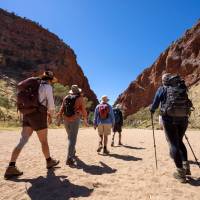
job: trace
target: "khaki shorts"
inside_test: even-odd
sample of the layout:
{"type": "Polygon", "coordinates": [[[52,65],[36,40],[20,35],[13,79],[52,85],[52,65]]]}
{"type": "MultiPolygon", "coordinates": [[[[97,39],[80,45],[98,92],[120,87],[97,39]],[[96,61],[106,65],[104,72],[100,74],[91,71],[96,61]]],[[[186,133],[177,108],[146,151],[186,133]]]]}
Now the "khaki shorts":
{"type": "Polygon", "coordinates": [[[111,124],[99,124],[98,127],[98,134],[101,135],[105,135],[106,136],[111,134],[111,130],[112,126],[111,124]]]}

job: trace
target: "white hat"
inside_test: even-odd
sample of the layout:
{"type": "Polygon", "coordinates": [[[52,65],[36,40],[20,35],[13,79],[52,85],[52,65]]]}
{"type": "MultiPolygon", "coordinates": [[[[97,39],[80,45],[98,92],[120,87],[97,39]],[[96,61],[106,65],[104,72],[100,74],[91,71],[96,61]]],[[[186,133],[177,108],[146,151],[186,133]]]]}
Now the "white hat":
{"type": "Polygon", "coordinates": [[[71,87],[71,91],[70,89],[69,94],[78,94],[82,92],[82,88],[81,90],[77,85],[72,85],[71,87]]]}
{"type": "Polygon", "coordinates": [[[103,95],[101,98],[101,103],[107,103],[109,100],[107,96],[108,95],[103,95]]]}

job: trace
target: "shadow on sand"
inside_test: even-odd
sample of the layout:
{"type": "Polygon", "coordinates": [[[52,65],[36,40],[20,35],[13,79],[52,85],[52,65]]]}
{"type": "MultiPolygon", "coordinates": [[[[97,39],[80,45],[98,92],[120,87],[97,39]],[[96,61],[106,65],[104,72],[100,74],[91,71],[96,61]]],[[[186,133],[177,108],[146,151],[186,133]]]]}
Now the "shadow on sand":
{"type": "Polygon", "coordinates": [[[146,148],[140,147],[135,147],[127,145],[123,145],[121,146],[127,148],[131,149],[140,150],[144,150],[146,148]]]}
{"type": "Polygon", "coordinates": [[[193,186],[200,186],[200,178],[195,179],[191,177],[186,178],[188,179],[188,183],[193,186]]]}
{"type": "Polygon", "coordinates": [[[93,189],[90,189],[84,186],[76,185],[70,182],[67,178],[67,176],[56,176],[54,172],[55,169],[51,169],[47,171],[47,176],[45,177],[40,176],[34,179],[12,179],[9,181],[20,182],[24,182],[29,183],[32,185],[28,188],[26,183],[26,191],[29,196],[31,200],[40,200],[38,199],[45,200],[66,200],[71,198],[86,197],[90,196],[90,195],[93,191],[93,189]]]}
{"type": "Polygon", "coordinates": [[[120,159],[126,161],[137,161],[142,160],[142,158],[138,158],[133,156],[128,155],[124,155],[114,154],[110,153],[109,155],[108,153],[108,156],[113,157],[117,159],[120,159]]]}
{"type": "Polygon", "coordinates": [[[189,162],[188,160],[189,164],[191,164],[195,165],[200,166],[200,162],[198,162],[190,160],[189,162]]]}
{"type": "Polygon", "coordinates": [[[81,160],[78,158],[76,159],[77,163],[77,167],[75,168],[79,169],[83,169],[84,172],[94,175],[98,175],[107,174],[115,173],[117,170],[110,167],[104,163],[100,161],[101,166],[95,165],[89,165],[85,163],[81,160]]]}

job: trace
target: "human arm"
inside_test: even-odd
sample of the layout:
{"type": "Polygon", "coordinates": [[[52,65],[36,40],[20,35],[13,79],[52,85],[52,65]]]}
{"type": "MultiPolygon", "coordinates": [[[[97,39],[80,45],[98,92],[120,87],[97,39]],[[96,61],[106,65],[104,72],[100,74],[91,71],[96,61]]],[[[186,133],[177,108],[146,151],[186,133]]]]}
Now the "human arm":
{"type": "Polygon", "coordinates": [[[163,87],[159,87],[154,97],[154,99],[152,104],[150,108],[150,112],[153,113],[154,113],[157,108],[158,108],[163,97],[163,87]]]}

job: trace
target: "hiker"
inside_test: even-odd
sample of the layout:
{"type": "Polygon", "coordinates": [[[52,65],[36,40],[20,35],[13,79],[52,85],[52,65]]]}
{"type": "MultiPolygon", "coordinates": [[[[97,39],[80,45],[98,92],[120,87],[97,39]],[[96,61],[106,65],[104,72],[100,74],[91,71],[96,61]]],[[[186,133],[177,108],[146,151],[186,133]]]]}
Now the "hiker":
{"type": "Polygon", "coordinates": [[[190,167],[188,161],[187,150],[182,140],[187,128],[188,124],[188,118],[192,105],[191,101],[188,98],[187,93],[187,89],[184,80],[181,79],[180,76],[167,73],[162,76],[162,86],[158,88],[154,98],[153,103],[150,109],[152,115],[158,107],[161,102],[160,112],[162,116],[163,126],[170,149],[170,155],[173,159],[177,169],[177,171],[172,175],[177,179],[184,184],[186,181],[186,175],[191,175],[190,167]]]}
{"type": "Polygon", "coordinates": [[[48,131],[47,126],[48,128],[48,122],[51,123],[53,114],[55,109],[52,88],[51,84],[56,81],[53,72],[49,71],[45,71],[41,78],[32,77],[25,80],[21,82],[16,86],[18,87],[17,102],[18,109],[22,114],[22,128],[20,141],[14,149],[12,153],[10,161],[5,173],[4,178],[7,179],[11,178],[15,176],[19,176],[23,174],[16,166],[16,161],[20,153],[24,146],[28,141],[33,132],[36,131],[40,142],[41,143],[42,151],[46,160],[46,168],[48,169],[53,167],[57,165],[60,161],[51,158],[49,148],[47,136],[48,131]]]}
{"type": "Polygon", "coordinates": [[[115,133],[118,132],[119,134],[119,140],[118,145],[122,145],[121,139],[121,135],[123,123],[123,117],[122,113],[120,109],[120,105],[118,103],[113,110],[114,115],[115,119],[115,123],[113,129],[113,134],[111,146],[114,146],[114,141],[115,133]]]}
{"type": "MultiPolygon", "coordinates": [[[[66,131],[68,135],[68,152],[67,156],[66,165],[70,165],[68,166],[73,167],[75,166],[76,150],[75,148],[76,144],[79,126],[81,118],[83,118],[83,122],[85,126],[89,126],[87,122],[87,113],[85,103],[83,98],[82,89],[81,89],[76,85],[72,85],[68,95],[64,98],[61,107],[57,116],[58,117],[58,121],[61,121],[62,117],[64,118],[64,123],[66,131]]],[[[59,127],[60,123],[58,123],[59,127]]]]}
{"type": "Polygon", "coordinates": [[[97,151],[98,153],[101,152],[101,151],[103,147],[103,153],[105,154],[109,154],[109,152],[107,148],[108,136],[109,135],[111,134],[111,128],[114,127],[115,119],[114,120],[114,115],[112,107],[108,104],[109,99],[108,98],[105,94],[104,96],[102,96],[100,104],[96,106],[94,114],[94,129],[98,128],[99,139],[100,137],[99,145],[97,151]]]}

